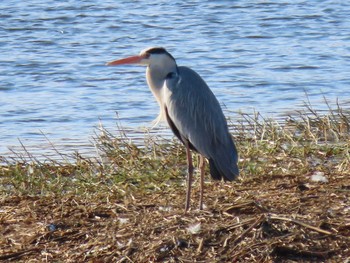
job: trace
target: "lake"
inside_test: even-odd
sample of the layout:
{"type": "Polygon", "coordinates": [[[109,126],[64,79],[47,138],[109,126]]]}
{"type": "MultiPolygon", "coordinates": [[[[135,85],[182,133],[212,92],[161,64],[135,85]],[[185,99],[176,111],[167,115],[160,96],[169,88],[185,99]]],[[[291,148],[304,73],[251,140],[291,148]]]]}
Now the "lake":
{"type": "Polygon", "coordinates": [[[302,108],[308,100],[315,109],[327,109],[324,97],[332,106],[338,102],[343,107],[348,107],[350,99],[350,1],[189,1],[99,1],[5,0],[0,3],[0,156],[7,157],[13,156],[15,152],[25,152],[23,146],[34,155],[56,156],[57,152],[66,153],[79,152],[94,155],[95,151],[91,141],[100,123],[113,133],[117,133],[118,124],[132,135],[151,128],[151,121],[157,117],[158,105],[147,87],[144,67],[136,66],[106,67],[105,62],[115,59],[137,54],[144,48],[152,46],[163,46],[176,58],[178,65],[189,66],[201,75],[218,98],[228,116],[235,119],[239,112],[258,112],[267,117],[280,118],[302,108]]]}

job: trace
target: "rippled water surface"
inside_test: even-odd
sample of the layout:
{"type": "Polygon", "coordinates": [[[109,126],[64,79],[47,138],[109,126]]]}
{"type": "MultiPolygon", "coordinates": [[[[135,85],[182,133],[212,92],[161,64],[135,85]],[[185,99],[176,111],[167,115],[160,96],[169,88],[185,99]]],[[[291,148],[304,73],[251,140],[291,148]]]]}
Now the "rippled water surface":
{"type": "Polygon", "coordinates": [[[315,108],[325,109],[324,96],[331,103],[335,103],[337,98],[345,108],[350,101],[350,2],[346,1],[181,1],[144,1],[63,1],[8,0],[0,2],[0,155],[7,156],[21,147],[21,143],[32,151],[47,155],[54,144],[58,151],[91,152],[90,141],[100,121],[110,131],[117,130],[117,111],[121,126],[135,130],[150,126],[150,122],[157,116],[158,106],[147,87],[144,74],[145,68],[136,66],[118,67],[105,67],[105,61],[136,54],[142,49],[151,46],[164,46],[176,58],[179,65],[186,65],[200,73],[225,107],[225,112],[234,118],[238,111],[250,112],[254,109],[266,116],[280,116],[300,108],[307,100],[306,93],[315,108]]]}

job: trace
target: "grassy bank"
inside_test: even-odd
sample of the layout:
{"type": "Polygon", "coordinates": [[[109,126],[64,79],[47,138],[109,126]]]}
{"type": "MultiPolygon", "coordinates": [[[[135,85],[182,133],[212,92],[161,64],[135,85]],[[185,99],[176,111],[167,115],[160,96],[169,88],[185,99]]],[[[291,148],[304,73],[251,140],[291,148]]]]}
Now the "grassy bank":
{"type": "Polygon", "coordinates": [[[205,183],[204,211],[198,211],[199,189],[196,175],[190,211],[184,215],[186,160],[184,148],[177,141],[146,138],[144,146],[134,145],[124,132],[115,137],[105,129],[96,140],[101,156],[92,160],[77,155],[74,162],[39,161],[34,159],[27,161],[10,161],[0,168],[0,260],[18,262],[238,262],[343,262],[350,259],[350,154],[350,114],[338,109],[322,115],[308,108],[308,111],[287,118],[282,124],[258,115],[241,115],[240,120],[230,124],[240,153],[240,179],[232,183],[214,182],[208,178],[205,183]]]}

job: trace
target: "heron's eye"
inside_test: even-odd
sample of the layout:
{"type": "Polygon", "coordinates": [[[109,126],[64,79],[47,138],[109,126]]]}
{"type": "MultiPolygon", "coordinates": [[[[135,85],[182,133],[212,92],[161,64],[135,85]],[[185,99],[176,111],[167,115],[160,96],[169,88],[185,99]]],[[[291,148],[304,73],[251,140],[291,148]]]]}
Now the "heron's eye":
{"type": "Polygon", "coordinates": [[[148,59],[149,58],[151,54],[149,53],[145,53],[145,58],[148,59]]]}

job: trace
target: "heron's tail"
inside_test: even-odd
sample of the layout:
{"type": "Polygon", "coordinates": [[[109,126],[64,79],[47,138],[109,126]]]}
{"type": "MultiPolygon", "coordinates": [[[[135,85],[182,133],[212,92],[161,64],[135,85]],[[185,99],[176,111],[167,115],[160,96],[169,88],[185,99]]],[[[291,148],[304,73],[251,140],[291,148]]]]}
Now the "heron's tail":
{"type": "Polygon", "coordinates": [[[212,178],[212,179],[217,180],[221,180],[222,176],[221,173],[220,173],[215,165],[214,161],[211,159],[209,159],[210,174],[212,178]]]}
{"type": "Polygon", "coordinates": [[[237,150],[232,140],[231,139],[229,147],[218,148],[214,158],[209,158],[210,171],[211,177],[215,180],[219,180],[223,179],[229,181],[233,181],[239,175],[239,171],[237,163],[238,161],[238,155],[237,150]]]}
{"type": "Polygon", "coordinates": [[[239,172],[237,164],[235,162],[232,166],[231,164],[232,167],[226,166],[228,167],[221,167],[221,170],[220,168],[220,164],[216,163],[213,159],[209,159],[210,172],[211,176],[214,180],[219,180],[223,179],[226,181],[233,181],[239,174],[239,172]]]}

